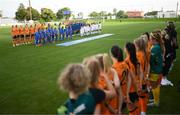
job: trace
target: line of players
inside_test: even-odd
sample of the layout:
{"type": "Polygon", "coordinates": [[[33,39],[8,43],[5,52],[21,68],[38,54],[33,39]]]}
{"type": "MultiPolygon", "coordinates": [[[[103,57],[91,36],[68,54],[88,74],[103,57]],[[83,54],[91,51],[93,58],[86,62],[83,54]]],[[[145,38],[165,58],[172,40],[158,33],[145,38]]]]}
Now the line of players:
{"type": "MultiPolygon", "coordinates": [[[[97,54],[83,59],[82,63],[77,63],[69,64],[62,72],[58,79],[58,83],[61,88],[69,93],[69,97],[63,105],[57,111],[58,115],[67,114],[71,114],[73,115],[78,114],[84,115],[88,114],[101,115],[120,115],[127,114],[127,109],[129,114],[130,115],[146,115],[147,110],[147,106],[158,107],[156,108],[158,111],[160,104],[162,107],[164,103],[160,103],[160,90],[162,85],[168,85],[170,81],[166,79],[170,72],[172,68],[171,68],[176,59],[176,51],[179,47],[177,39],[177,34],[175,26],[173,22],[169,22],[167,26],[162,30],[158,29],[150,33],[146,32],[141,35],[132,42],[127,42],[124,47],[124,52],[122,48],[117,45],[113,45],[111,49],[109,50],[110,54],[97,54]],[[163,78],[167,84],[162,83],[163,78]],[[125,57],[123,56],[125,53],[125,57]],[[152,96],[150,95],[152,92],[152,96]]],[[[162,100],[165,102],[169,104],[168,100],[162,100]]]]}
{"type": "Polygon", "coordinates": [[[80,36],[84,36],[92,34],[101,33],[102,27],[100,23],[99,24],[93,23],[92,24],[88,24],[83,26],[81,26],[80,32],[80,36]]]}
{"type": "Polygon", "coordinates": [[[58,28],[55,24],[55,27],[54,27],[49,24],[48,23],[48,27],[44,28],[39,28],[37,32],[35,32],[35,45],[37,46],[41,46],[43,44],[56,42],[62,40],[66,39],[64,38],[68,39],[72,39],[73,32],[72,27],[71,25],[65,25],[67,26],[59,24],[59,26],[58,28]]]}
{"type": "Polygon", "coordinates": [[[12,24],[11,33],[13,39],[12,40],[13,47],[26,44],[30,44],[33,43],[34,37],[34,32],[37,31],[37,27],[38,28],[36,24],[33,28],[32,26],[32,24],[29,28],[28,25],[24,25],[26,26],[24,28],[21,24],[19,27],[16,25],[15,26],[13,25],[12,24]]]}
{"type": "Polygon", "coordinates": [[[78,34],[79,32],[81,36],[93,34],[100,32],[101,32],[101,24],[91,23],[93,24],[77,23],[71,23],[66,25],[62,23],[61,25],[61,22],[58,26],[56,23],[51,25],[52,24],[47,24],[47,26],[44,22],[44,24],[37,24],[28,26],[27,23],[24,27],[21,25],[18,27],[16,24],[15,26],[13,25],[11,30],[12,40],[13,47],[20,46],[18,45],[35,44],[36,46],[40,46],[43,45],[47,43],[53,43],[61,40],[68,39],[72,39],[73,35],[74,34],[78,34]]]}

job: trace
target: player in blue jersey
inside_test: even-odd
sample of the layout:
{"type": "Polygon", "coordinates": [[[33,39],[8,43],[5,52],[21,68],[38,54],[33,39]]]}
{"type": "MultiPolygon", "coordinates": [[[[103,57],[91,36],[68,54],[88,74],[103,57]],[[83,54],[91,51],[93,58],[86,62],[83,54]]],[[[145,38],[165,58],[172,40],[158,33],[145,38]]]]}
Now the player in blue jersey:
{"type": "Polygon", "coordinates": [[[39,44],[41,44],[43,40],[43,36],[42,29],[40,27],[39,34],[40,38],[39,39],[39,44]]]}
{"type": "Polygon", "coordinates": [[[47,40],[50,44],[51,40],[51,28],[49,23],[48,26],[46,33],[47,35],[47,40]]]}
{"type": "Polygon", "coordinates": [[[56,26],[54,29],[55,42],[57,42],[58,38],[58,30],[56,26]]]}
{"type": "Polygon", "coordinates": [[[75,24],[73,23],[72,25],[71,23],[72,31],[75,32],[75,24]]]}
{"type": "Polygon", "coordinates": [[[60,32],[60,36],[61,40],[65,40],[64,39],[65,34],[64,27],[61,27],[60,32]]]}
{"type": "Polygon", "coordinates": [[[68,25],[67,27],[66,25],[65,30],[66,39],[68,39],[69,34],[68,25]]]}
{"type": "Polygon", "coordinates": [[[72,31],[72,26],[70,24],[68,28],[70,39],[72,39],[73,29],[72,31]]]}
{"type": "Polygon", "coordinates": [[[35,45],[38,46],[39,45],[40,35],[40,29],[37,29],[39,30],[35,32],[35,45]]]}
{"type": "Polygon", "coordinates": [[[43,44],[45,44],[47,39],[46,30],[46,28],[42,29],[43,40],[43,44]]]}
{"type": "Polygon", "coordinates": [[[54,38],[55,34],[54,36],[54,30],[52,26],[51,28],[51,42],[54,42],[54,38]]]}
{"type": "Polygon", "coordinates": [[[59,36],[59,40],[61,40],[61,23],[60,23],[58,28],[59,36]]]}

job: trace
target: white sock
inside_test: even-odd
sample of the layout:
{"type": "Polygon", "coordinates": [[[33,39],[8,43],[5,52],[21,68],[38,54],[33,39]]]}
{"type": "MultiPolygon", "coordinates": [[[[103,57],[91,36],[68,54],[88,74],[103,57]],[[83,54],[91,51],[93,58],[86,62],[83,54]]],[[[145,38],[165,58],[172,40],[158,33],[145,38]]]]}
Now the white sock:
{"type": "Polygon", "coordinates": [[[146,115],[146,112],[141,112],[141,115],[146,115]]]}

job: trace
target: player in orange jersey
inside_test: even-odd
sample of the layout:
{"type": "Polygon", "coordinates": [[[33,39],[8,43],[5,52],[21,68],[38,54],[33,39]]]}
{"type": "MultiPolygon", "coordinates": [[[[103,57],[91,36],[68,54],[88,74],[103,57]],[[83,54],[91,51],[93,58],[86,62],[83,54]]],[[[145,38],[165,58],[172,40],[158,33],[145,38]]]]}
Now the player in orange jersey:
{"type": "MultiPolygon", "coordinates": [[[[114,88],[116,91],[116,96],[113,98],[109,100],[107,100],[103,103],[101,105],[101,114],[117,114],[119,109],[119,105],[122,105],[122,93],[120,87],[120,83],[117,72],[112,68],[111,60],[109,56],[107,55],[109,54],[104,54],[96,56],[100,63],[102,72],[108,73],[107,74],[109,79],[114,87],[114,88]]],[[[99,87],[104,90],[107,90],[107,85],[102,74],[100,76],[99,83],[99,87]]]]}
{"type": "Polygon", "coordinates": [[[147,110],[147,99],[148,95],[147,86],[147,75],[148,71],[147,66],[148,61],[147,63],[146,53],[147,55],[146,50],[146,44],[143,38],[143,36],[140,37],[134,40],[134,44],[135,44],[137,50],[136,51],[137,58],[140,64],[140,65],[143,70],[143,75],[142,88],[142,92],[139,93],[139,100],[141,108],[141,115],[145,115],[147,110]]]}
{"type": "Polygon", "coordinates": [[[19,34],[20,44],[25,44],[24,29],[22,26],[23,25],[20,25],[19,30],[19,34]]]}
{"type": "Polygon", "coordinates": [[[12,41],[13,47],[16,47],[17,45],[17,38],[18,40],[16,33],[15,27],[12,25],[11,32],[12,37],[12,41]]]}
{"type": "Polygon", "coordinates": [[[90,82],[90,86],[89,90],[92,94],[95,98],[96,96],[96,102],[99,102],[96,105],[96,109],[94,113],[95,114],[101,114],[101,109],[99,104],[103,102],[102,101],[104,101],[114,98],[116,94],[115,90],[108,78],[108,77],[107,73],[103,73],[103,71],[101,74],[104,78],[105,83],[106,81],[107,86],[107,90],[103,90],[98,87],[98,83],[100,74],[100,65],[98,60],[93,55],[92,57],[86,58],[83,60],[83,64],[88,67],[88,70],[89,68],[91,74],[90,78],[91,78],[90,82]],[[100,100],[101,100],[101,101],[97,101],[100,100]],[[100,92],[101,90],[101,94],[100,92]],[[103,92],[103,96],[102,94],[103,92]]]}
{"type": "Polygon", "coordinates": [[[120,79],[120,86],[122,90],[123,99],[119,100],[122,101],[120,102],[124,104],[120,105],[119,106],[119,112],[123,111],[125,109],[126,105],[126,101],[127,87],[128,77],[127,79],[128,75],[128,68],[126,63],[124,62],[123,57],[123,52],[121,48],[119,46],[115,45],[113,47],[112,45],[111,52],[111,56],[113,64],[112,67],[117,71],[119,79],[120,79]]]}
{"type": "Polygon", "coordinates": [[[15,25],[15,34],[17,39],[16,40],[16,44],[17,46],[20,45],[19,33],[19,29],[17,25],[15,25]]]}
{"type": "Polygon", "coordinates": [[[38,31],[38,27],[36,23],[34,26],[35,33],[36,32],[38,31]]]}
{"type": "Polygon", "coordinates": [[[24,30],[25,37],[26,43],[26,44],[30,44],[30,35],[28,25],[26,23],[24,30]]]}
{"type": "Polygon", "coordinates": [[[127,56],[125,60],[126,64],[127,63],[130,76],[128,80],[127,91],[128,92],[130,93],[128,94],[127,95],[127,99],[129,107],[128,106],[130,115],[138,115],[140,114],[140,110],[139,99],[138,93],[141,92],[142,88],[142,86],[143,74],[142,69],[138,61],[136,54],[136,49],[134,44],[129,42],[127,44],[126,42],[125,48],[126,56],[127,56]]]}
{"type": "Polygon", "coordinates": [[[30,34],[30,43],[33,43],[34,39],[35,28],[31,25],[30,26],[29,30],[30,34]]]}

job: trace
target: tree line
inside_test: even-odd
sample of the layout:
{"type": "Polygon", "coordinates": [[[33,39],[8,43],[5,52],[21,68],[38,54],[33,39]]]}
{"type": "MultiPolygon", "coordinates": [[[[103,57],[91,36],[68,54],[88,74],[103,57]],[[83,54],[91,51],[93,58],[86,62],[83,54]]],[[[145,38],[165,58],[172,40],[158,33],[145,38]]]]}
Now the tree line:
{"type": "Polygon", "coordinates": [[[122,10],[117,11],[117,10],[115,7],[113,10],[113,13],[110,13],[109,11],[109,13],[105,11],[98,12],[94,11],[89,14],[90,17],[95,18],[102,18],[107,19],[108,17],[112,18],[110,17],[115,16],[116,19],[125,18],[127,18],[128,17],[126,13],[122,10]]]}
{"type": "MultiPolygon", "coordinates": [[[[31,7],[32,20],[37,20],[48,21],[60,19],[68,19],[72,16],[75,16],[72,14],[64,14],[64,11],[69,11],[69,12],[71,11],[70,8],[66,7],[63,8],[58,10],[55,14],[51,9],[47,8],[41,8],[40,14],[35,8],[33,8],[31,7]]],[[[107,17],[110,17],[115,16],[116,18],[117,19],[122,18],[126,18],[128,17],[126,13],[122,10],[117,11],[117,10],[115,7],[113,10],[113,13],[108,13],[105,11],[98,12],[94,11],[89,14],[89,17],[99,19],[103,19],[101,18],[107,19],[107,17]]],[[[19,21],[30,20],[30,7],[25,8],[24,4],[20,3],[20,4],[15,14],[15,18],[19,21]]],[[[83,15],[81,11],[80,14],[81,15],[83,15]]]]}
{"type": "MultiPolygon", "coordinates": [[[[31,7],[32,20],[48,21],[55,20],[65,19],[69,19],[72,15],[73,18],[74,16],[72,13],[68,14],[64,14],[65,11],[67,11],[71,12],[70,8],[66,7],[59,9],[55,14],[51,9],[47,8],[41,8],[40,14],[35,8],[33,8],[31,7]]],[[[104,11],[98,12],[94,11],[89,14],[89,17],[95,19],[112,19],[113,15],[115,19],[128,18],[128,16],[125,11],[121,10],[118,11],[115,7],[113,10],[113,13],[108,12],[104,11]]],[[[20,3],[20,4],[15,14],[15,18],[19,21],[30,20],[30,7],[25,8],[24,4],[20,3]]],[[[153,15],[157,15],[157,11],[151,11],[153,12],[149,12],[145,13],[145,16],[153,15]]],[[[81,12],[77,15],[79,15],[83,16],[83,13],[81,12]]]]}
{"type": "MultiPolygon", "coordinates": [[[[57,13],[54,13],[51,9],[47,8],[41,8],[40,14],[35,8],[33,8],[31,7],[32,20],[38,20],[49,21],[59,19],[63,19],[63,18],[67,19],[70,18],[71,14],[64,14],[64,11],[70,11],[70,8],[66,7],[63,8],[58,10],[57,13]]],[[[25,8],[24,4],[20,3],[20,4],[15,14],[15,18],[19,21],[30,20],[30,7],[25,8]]]]}

